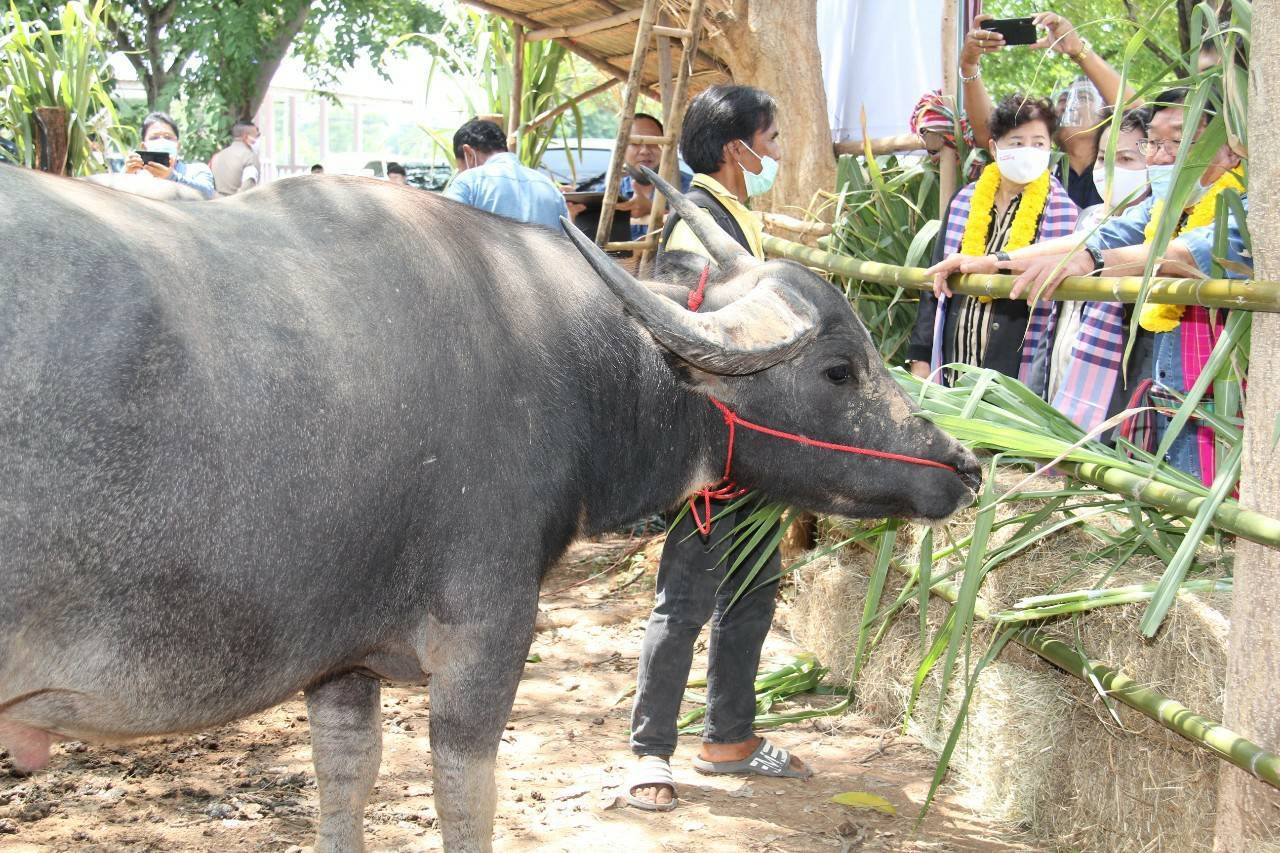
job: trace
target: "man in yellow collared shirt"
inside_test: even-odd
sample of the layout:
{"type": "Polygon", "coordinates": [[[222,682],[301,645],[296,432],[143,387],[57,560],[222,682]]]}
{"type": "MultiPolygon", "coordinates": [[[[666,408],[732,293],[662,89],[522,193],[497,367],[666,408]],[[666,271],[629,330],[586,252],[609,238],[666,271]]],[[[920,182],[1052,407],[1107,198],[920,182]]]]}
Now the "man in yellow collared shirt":
{"type": "MultiPolygon", "coordinates": [[[[685,118],[681,138],[681,156],[695,172],[688,198],[710,212],[717,222],[756,257],[764,259],[762,223],[746,207],[748,197],[762,194],[772,186],[781,158],[779,135],[772,98],[761,90],[745,86],[719,86],[705,91],[692,101],[685,118]]],[[[705,249],[689,227],[674,214],[668,220],[661,239],[661,252],[687,251],[709,257],[705,249]]]]}
{"type": "MultiPolygon", "coordinates": [[[[708,620],[713,622],[708,662],[708,704],[702,746],[692,763],[702,773],[742,773],[803,778],[811,774],[803,763],[753,733],[755,702],[754,684],[762,646],[770,629],[781,566],[776,549],[760,544],[744,559],[726,559],[735,537],[730,533],[752,510],[748,507],[717,521],[710,537],[700,537],[688,512],[668,535],[659,568],[655,606],[644,635],[632,721],[631,748],[638,758],[624,796],[632,807],[667,812],[678,802],[669,764],[676,745],[676,723],[697,637],[708,620]],[[740,579],[721,583],[731,562],[752,566],[770,551],[757,576],[776,580],[757,586],[729,606],[740,579]]],[[[748,86],[717,86],[705,91],[692,101],[685,118],[680,141],[681,156],[696,173],[686,198],[707,211],[722,228],[756,257],[764,259],[761,222],[746,207],[747,198],[766,192],[773,183],[780,157],[775,103],[767,93],[748,86]]],[[[677,214],[672,214],[662,232],[658,260],[685,269],[700,263],[675,263],[680,252],[711,258],[699,239],[677,214]]],[[[712,503],[712,515],[724,510],[725,503],[712,503]]]]}

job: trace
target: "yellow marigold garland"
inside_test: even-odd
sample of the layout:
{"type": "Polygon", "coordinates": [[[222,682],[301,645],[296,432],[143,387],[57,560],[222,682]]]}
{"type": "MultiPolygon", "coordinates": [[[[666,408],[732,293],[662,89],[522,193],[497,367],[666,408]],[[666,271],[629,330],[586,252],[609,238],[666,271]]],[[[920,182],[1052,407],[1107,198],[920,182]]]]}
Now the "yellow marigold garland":
{"type": "MultiPolygon", "coordinates": [[[[1191,209],[1184,224],[1176,230],[1174,236],[1212,224],[1215,219],[1217,197],[1227,188],[1243,193],[1245,189],[1238,172],[1227,172],[1212,185],[1201,199],[1191,209]]],[[[1148,303],[1140,311],[1139,325],[1150,332],[1171,332],[1179,326],[1186,306],[1148,303]]],[[[1151,217],[1144,231],[1146,243],[1152,243],[1164,212],[1164,200],[1158,199],[1153,204],[1151,217]]]]}
{"type": "MultiPolygon", "coordinates": [[[[987,253],[987,242],[992,220],[996,194],[1001,176],[997,165],[993,163],[986,166],[975,185],[959,254],[970,256],[979,256],[987,253]]],[[[1001,250],[1011,251],[1031,245],[1037,238],[1037,225],[1047,202],[1050,186],[1050,177],[1048,171],[1024,187],[1021,202],[1001,250]]],[[[978,297],[983,302],[991,302],[991,297],[978,297]]]]}

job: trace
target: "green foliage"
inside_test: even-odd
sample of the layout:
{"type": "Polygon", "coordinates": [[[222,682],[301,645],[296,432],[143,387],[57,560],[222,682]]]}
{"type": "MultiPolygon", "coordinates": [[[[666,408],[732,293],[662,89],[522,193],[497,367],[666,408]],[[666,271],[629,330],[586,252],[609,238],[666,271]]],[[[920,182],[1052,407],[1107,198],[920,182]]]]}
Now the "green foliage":
{"type": "MultiPolygon", "coordinates": [[[[429,78],[440,72],[458,88],[470,111],[476,115],[506,115],[510,114],[514,85],[515,25],[507,19],[458,7],[438,34],[418,33],[402,38],[398,43],[411,39],[421,40],[433,54],[433,64],[429,78]],[[478,88],[479,98],[472,94],[478,88]]],[[[548,39],[524,44],[520,115],[522,124],[571,98],[576,89],[572,80],[573,65],[566,46],[548,39]]],[[[566,136],[572,125],[575,138],[581,138],[583,121],[579,107],[574,106],[554,119],[520,135],[517,153],[524,164],[535,167],[552,141],[566,136]]],[[[449,147],[441,138],[438,144],[447,151],[449,147]]]]}
{"type": "Polygon", "coordinates": [[[15,7],[0,17],[0,134],[15,145],[17,160],[27,166],[35,166],[38,131],[36,109],[43,107],[62,107],[69,113],[67,172],[76,176],[105,168],[104,145],[124,137],[108,90],[110,73],[102,40],[106,30],[107,0],[99,0],[91,6],[72,1],[61,8],[52,26],[42,21],[25,21],[15,7]]]}
{"type": "MultiPolygon", "coordinates": [[[[832,251],[876,262],[914,266],[928,266],[937,230],[938,188],[937,170],[926,161],[883,157],[866,160],[847,155],[839,158],[834,232],[826,245],[832,251]]],[[[914,322],[919,299],[916,292],[869,282],[847,280],[843,282],[846,294],[875,340],[885,361],[892,363],[905,357],[905,347],[914,322]]]]}
{"type": "MultiPolygon", "coordinates": [[[[281,3],[248,0],[225,4],[216,0],[165,0],[154,3],[117,2],[113,7],[111,48],[125,53],[146,90],[149,109],[173,108],[170,101],[177,97],[198,121],[193,145],[184,144],[184,154],[206,154],[205,135],[218,141],[207,153],[226,143],[233,121],[254,115],[277,68],[291,48],[303,61],[308,74],[321,87],[333,84],[339,72],[352,66],[361,55],[368,55],[376,65],[401,33],[439,30],[444,18],[433,6],[412,0],[356,0],[318,4],[310,0],[287,0],[281,3]]],[[[21,2],[17,7],[30,17],[48,21],[57,16],[59,5],[47,2],[21,2]]],[[[183,126],[184,136],[194,129],[183,126]]]]}

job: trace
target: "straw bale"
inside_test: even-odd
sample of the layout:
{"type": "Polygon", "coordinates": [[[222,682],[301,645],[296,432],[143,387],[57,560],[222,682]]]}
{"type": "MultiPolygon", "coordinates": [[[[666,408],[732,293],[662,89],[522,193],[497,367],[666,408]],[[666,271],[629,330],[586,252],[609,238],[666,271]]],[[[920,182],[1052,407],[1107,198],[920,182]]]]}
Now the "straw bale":
{"type": "MultiPolygon", "coordinates": [[[[1122,724],[1118,727],[1092,687],[1057,670],[1027,650],[1012,644],[979,677],[965,732],[953,756],[950,784],[969,805],[990,818],[1016,824],[1052,844],[1078,850],[1190,851],[1211,850],[1219,759],[1140,714],[1114,702],[1122,724]]],[[[1109,607],[1046,624],[1046,631],[1211,718],[1221,719],[1229,604],[1229,594],[1181,596],[1154,643],[1142,640],[1137,629],[1145,605],[1109,607]]],[[[789,619],[793,634],[842,680],[848,680],[873,556],[863,549],[847,548],[800,569],[789,619]]],[[[1087,588],[1104,579],[1106,587],[1156,580],[1164,567],[1153,557],[1136,558],[1112,573],[1110,562],[1087,559],[1099,544],[1084,532],[1069,527],[993,569],[984,583],[983,598],[994,611],[1032,594],[1087,588]]],[[[915,598],[906,604],[869,655],[856,684],[856,710],[886,725],[902,724],[913,678],[922,656],[915,598]]],[[[949,690],[939,715],[939,666],[925,683],[907,730],[936,752],[941,751],[962,692],[958,683],[949,690]]],[[[915,565],[916,537],[909,526],[901,531],[895,557],[903,566],[915,565]]],[[[944,619],[948,605],[934,598],[929,605],[930,640],[944,619]]],[[[893,601],[904,582],[900,572],[891,572],[881,606],[893,601]]],[[[1037,508],[1035,502],[999,507],[998,519],[1037,508]]],[[[984,649],[991,630],[980,625],[975,632],[974,658],[984,649]]],[[[973,524],[971,510],[952,522],[952,537],[973,524]]],[[[840,522],[829,536],[844,538],[852,528],[840,522]]],[[[1012,529],[996,534],[1006,542],[1012,529]]],[[[939,534],[934,548],[946,544],[939,534]]]]}

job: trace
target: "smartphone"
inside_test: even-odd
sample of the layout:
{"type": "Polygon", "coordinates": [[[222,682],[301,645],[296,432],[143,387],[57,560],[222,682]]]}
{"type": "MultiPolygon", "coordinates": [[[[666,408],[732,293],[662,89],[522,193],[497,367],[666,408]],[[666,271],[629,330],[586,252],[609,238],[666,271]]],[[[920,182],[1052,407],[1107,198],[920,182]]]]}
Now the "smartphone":
{"type": "Polygon", "coordinates": [[[987,20],[981,23],[981,28],[989,31],[993,31],[1002,35],[1006,46],[1016,46],[1033,44],[1038,40],[1037,29],[1031,17],[1019,17],[1021,18],[998,19],[987,20]]]}
{"type": "Polygon", "coordinates": [[[155,152],[143,150],[138,150],[134,153],[138,153],[144,164],[149,163],[155,163],[167,167],[171,165],[171,157],[169,153],[165,152],[155,152]]]}

